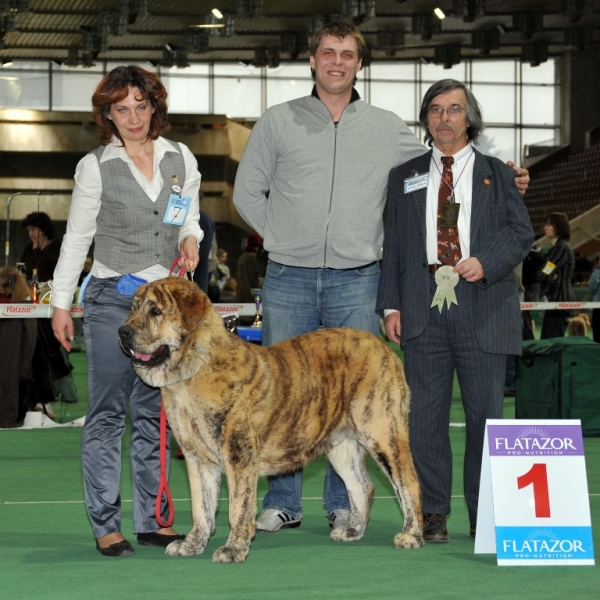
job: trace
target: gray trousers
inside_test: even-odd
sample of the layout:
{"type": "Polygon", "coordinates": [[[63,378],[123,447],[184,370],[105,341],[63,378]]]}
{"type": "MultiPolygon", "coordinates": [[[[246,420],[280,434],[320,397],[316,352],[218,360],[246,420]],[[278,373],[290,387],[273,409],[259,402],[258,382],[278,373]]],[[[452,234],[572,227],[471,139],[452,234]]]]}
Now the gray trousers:
{"type": "MultiPolygon", "coordinates": [[[[466,443],[464,459],[464,492],[471,522],[476,522],[482,453],[486,418],[502,418],[504,382],[506,366],[506,355],[482,353],[476,340],[472,310],[472,285],[461,279],[455,289],[458,303],[449,309],[445,305],[441,315],[437,307],[430,309],[428,325],[421,335],[403,344],[406,375],[412,396],[410,419],[410,445],[418,477],[421,485],[423,513],[450,514],[452,479],[452,456],[449,433],[449,425],[454,375],[456,370],[460,387],[462,403],[466,414],[466,443]]],[[[430,301],[437,287],[431,274],[430,301]]]]}
{"type": "MultiPolygon", "coordinates": [[[[82,435],[81,450],[86,504],[95,539],[121,530],[121,499],[120,492],[122,437],[125,430],[126,409],[129,405],[131,425],[130,455],[133,491],[133,515],[134,533],[152,532],[160,528],[155,517],[155,504],[159,481],[159,438],[160,390],[146,386],[136,374],[129,359],[120,348],[117,331],[127,318],[131,297],[120,295],[115,289],[118,278],[100,279],[92,278],[85,291],[85,307],[84,328],[88,365],[89,404],[82,435]]],[[[166,518],[166,502],[163,497],[162,514],[166,518]]],[[[169,456],[167,440],[167,462],[169,456]]]]}

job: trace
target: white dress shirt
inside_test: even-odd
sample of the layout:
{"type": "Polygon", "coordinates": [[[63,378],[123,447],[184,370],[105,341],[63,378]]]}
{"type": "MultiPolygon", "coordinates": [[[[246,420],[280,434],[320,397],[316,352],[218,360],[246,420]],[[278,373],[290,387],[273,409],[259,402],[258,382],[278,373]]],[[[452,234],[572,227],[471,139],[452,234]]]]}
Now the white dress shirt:
{"type": "MultiPolygon", "coordinates": [[[[102,182],[98,160],[91,154],[87,154],[77,165],[74,178],[75,182],[68,218],[66,234],[63,239],[60,256],[54,275],[51,304],[69,311],[83,265],[97,229],[96,219],[101,207],[102,182]]],[[[169,142],[160,137],[153,142],[154,148],[153,177],[150,181],[129,157],[117,138],[107,145],[100,162],[120,157],[128,165],[132,175],[152,201],[156,201],[163,187],[163,180],[159,165],[166,152],[176,152],[169,142]]],[[[185,145],[180,143],[186,176],[181,195],[191,197],[192,201],[185,221],[181,228],[178,238],[179,243],[190,235],[195,237],[199,245],[203,235],[199,222],[199,192],[201,177],[195,157],[185,145]]],[[[149,282],[168,276],[168,270],[159,263],[135,274],[149,282]]],[[[123,275],[112,270],[95,259],[91,271],[93,276],[99,278],[115,277],[123,275]]]]}
{"type": "MultiPolygon", "coordinates": [[[[470,256],[470,227],[472,200],[474,153],[471,144],[468,145],[453,155],[454,161],[452,166],[455,202],[460,204],[458,223],[458,230],[461,249],[461,262],[470,256]]],[[[428,264],[440,264],[438,257],[438,238],[437,234],[438,208],[438,195],[443,169],[441,158],[445,155],[434,145],[432,150],[426,199],[426,247],[428,264]]],[[[385,316],[398,311],[391,309],[384,309],[385,316]]],[[[448,196],[451,193],[448,187],[448,196]]]]}

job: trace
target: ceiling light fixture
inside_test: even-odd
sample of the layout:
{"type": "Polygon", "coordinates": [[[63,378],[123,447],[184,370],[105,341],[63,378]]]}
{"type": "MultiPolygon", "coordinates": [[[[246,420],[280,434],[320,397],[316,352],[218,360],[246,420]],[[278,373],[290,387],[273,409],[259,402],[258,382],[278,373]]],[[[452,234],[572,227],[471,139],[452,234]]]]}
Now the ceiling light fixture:
{"type": "Polygon", "coordinates": [[[226,24],[221,23],[217,23],[213,24],[207,23],[209,24],[205,24],[191,25],[191,27],[196,28],[224,28],[226,24]]]}
{"type": "Polygon", "coordinates": [[[215,8],[213,8],[211,12],[217,19],[222,19],[223,17],[223,15],[219,9],[215,8]]]}
{"type": "Polygon", "coordinates": [[[7,67],[9,67],[13,66],[13,60],[11,59],[3,59],[2,62],[2,66],[6,68],[7,67]]]}
{"type": "Polygon", "coordinates": [[[441,20],[445,19],[446,15],[445,14],[441,8],[435,8],[434,11],[433,11],[436,16],[441,20]]]}

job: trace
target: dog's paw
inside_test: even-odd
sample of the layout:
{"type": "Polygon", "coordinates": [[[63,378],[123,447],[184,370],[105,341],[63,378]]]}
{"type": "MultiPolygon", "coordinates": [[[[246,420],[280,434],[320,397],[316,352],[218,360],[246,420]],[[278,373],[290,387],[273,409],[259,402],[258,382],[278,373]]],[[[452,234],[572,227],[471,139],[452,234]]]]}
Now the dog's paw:
{"type": "Polygon", "coordinates": [[[193,556],[202,554],[206,546],[206,543],[202,544],[200,543],[193,543],[187,539],[185,540],[176,540],[168,545],[165,550],[165,554],[169,556],[193,556]]]}
{"type": "Polygon", "coordinates": [[[249,552],[249,548],[237,548],[229,546],[222,546],[215,551],[212,558],[212,563],[219,563],[223,564],[244,562],[249,552]]]}
{"type": "Polygon", "coordinates": [[[403,549],[418,548],[424,545],[425,542],[423,536],[421,535],[416,536],[408,533],[401,532],[396,535],[394,539],[394,547],[403,549]]]}
{"type": "Polygon", "coordinates": [[[341,526],[334,529],[330,534],[330,539],[334,541],[343,541],[348,542],[360,540],[364,534],[364,529],[359,529],[354,527],[348,526],[341,526]]]}

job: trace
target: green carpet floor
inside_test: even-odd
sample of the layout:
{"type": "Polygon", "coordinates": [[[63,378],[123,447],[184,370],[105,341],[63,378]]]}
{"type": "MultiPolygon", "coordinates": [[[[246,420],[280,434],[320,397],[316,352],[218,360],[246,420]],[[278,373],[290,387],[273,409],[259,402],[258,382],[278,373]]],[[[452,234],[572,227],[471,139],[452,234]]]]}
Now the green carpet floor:
{"type": "MultiPolygon", "coordinates": [[[[301,528],[273,534],[258,534],[254,541],[246,563],[238,565],[212,565],[211,554],[224,543],[228,534],[226,485],[223,481],[216,530],[204,555],[187,558],[167,558],[161,549],[138,547],[132,535],[130,470],[125,456],[122,475],[123,533],[133,541],[137,555],[124,559],[103,558],[94,548],[94,542],[84,506],[79,455],[81,429],[74,428],[0,432],[0,599],[118,600],[122,599],[298,599],[311,598],[338,599],[388,598],[447,599],[596,599],[600,597],[600,567],[497,567],[494,555],[474,555],[468,532],[468,521],[461,486],[464,428],[451,427],[450,434],[455,455],[452,516],[449,522],[450,544],[429,545],[417,550],[394,550],[391,540],[401,528],[402,517],[388,481],[371,461],[368,466],[376,489],[370,522],[364,539],[354,544],[332,543],[321,502],[325,463],[321,458],[306,469],[303,488],[304,516],[301,528]]],[[[591,510],[596,550],[600,549],[600,438],[585,438],[591,510]]],[[[176,509],[176,528],[185,534],[191,525],[191,502],[184,461],[173,458],[170,483],[176,509]]],[[[71,355],[81,400],[79,404],[64,406],[61,417],[68,422],[86,413],[85,353],[71,355]]],[[[451,420],[458,423],[464,420],[457,390],[451,420]]],[[[506,399],[505,417],[514,417],[514,403],[506,399]]],[[[259,498],[266,492],[266,481],[260,480],[259,498]]],[[[124,455],[128,455],[128,437],[124,438],[124,455]]]]}

